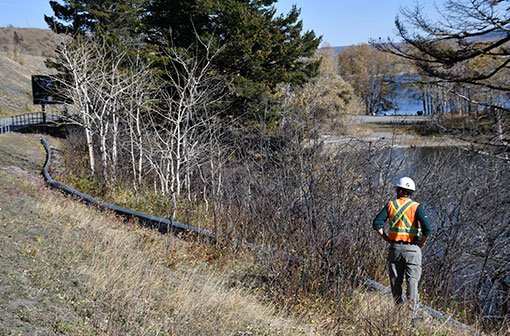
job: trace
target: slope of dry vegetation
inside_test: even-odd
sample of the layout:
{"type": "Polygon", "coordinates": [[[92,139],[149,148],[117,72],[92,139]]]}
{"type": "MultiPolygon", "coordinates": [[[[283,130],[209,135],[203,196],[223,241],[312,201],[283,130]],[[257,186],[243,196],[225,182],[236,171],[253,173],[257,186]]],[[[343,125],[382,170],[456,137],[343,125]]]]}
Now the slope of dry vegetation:
{"type": "Polygon", "coordinates": [[[0,28],[0,51],[7,52],[11,51],[16,51],[22,54],[36,56],[51,57],[55,57],[55,48],[59,42],[60,44],[61,37],[48,29],[26,28],[9,27],[5,28],[0,28]]]}
{"type": "Polygon", "coordinates": [[[45,61],[47,58],[55,56],[55,48],[64,38],[47,29],[13,28],[0,28],[0,78],[2,78],[0,85],[0,117],[36,111],[40,111],[40,106],[34,106],[32,103],[31,80],[31,75],[52,73],[50,69],[46,68],[45,61]]]}
{"type": "Polygon", "coordinates": [[[269,304],[263,304],[249,291],[234,284],[235,277],[250,270],[251,262],[243,257],[230,263],[227,271],[218,266],[228,262],[206,247],[187,243],[171,236],[163,236],[134,224],[124,224],[112,216],[98,212],[46,188],[41,181],[38,171],[43,162],[44,155],[36,137],[11,134],[0,136],[1,159],[0,176],[2,183],[0,240],[1,285],[0,308],[0,335],[47,335],[52,334],[125,335],[166,334],[170,335],[269,334],[293,335],[298,334],[315,334],[314,329],[291,318],[282,316],[269,304]]]}

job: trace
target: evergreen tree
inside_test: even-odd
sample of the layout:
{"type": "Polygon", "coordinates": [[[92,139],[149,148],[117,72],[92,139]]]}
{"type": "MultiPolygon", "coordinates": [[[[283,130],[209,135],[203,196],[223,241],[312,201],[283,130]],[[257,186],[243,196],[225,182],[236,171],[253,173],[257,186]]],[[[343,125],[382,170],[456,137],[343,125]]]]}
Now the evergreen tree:
{"type": "Polygon", "coordinates": [[[321,41],[311,31],[302,34],[302,22],[298,20],[299,10],[294,6],[288,15],[275,16],[276,9],[271,5],[276,1],[218,0],[214,1],[206,0],[178,1],[154,0],[149,2],[147,8],[146,23],[150,42],[159,46],[190,47],[197,37],[207,39],[212,38],[216,46],[223,49],[216,58],[214,65],[230,85],[231,91],[230,97],[229,113],[240,114],[257,108],[258,103],[268,98],[265,94],[274,90],[279,83],[303,84],[309,76],[313,75],[318,66],[318,62],[310,60],[321,41]]]}
{"type": "Polygon", "coordinates": [[[56,16],[45,16],[45,21],[54,32],[61,33],[65,33],[73,35],[91,33],[101,31],[112,33],[124,32],[132,36],[142,33],[140,14],[146,0],[63,0],[63,5],[56,1],[50,1],[50,5],[56,16]]]}
{"type": "Polygon", "coordinates": [[[287,15],[276,16],[275,0],[106,0],[64,0],[62,5],[54,1],[50,2],[56,17],[45,17],[48,23],[56,32],[83,33],[96,32],[100,31],[142,38],[152,51],[150,55],[155,59],[154,66],[167,69],[166,48],[182,48],[190,51],[190,57],[203,57],[201,49],[196,47],[198,40],[211,42],[217,50],[221,50],[214,60],[214,66],[218,75],[228,83],[230,89],[228,109],[229,113],[238,115],[257,108],[262,101],[267,102],[268,93],[275,90],[278,83],[302,84],[318,67],[318,62],[311,59],[321,40],[313,31],[303,32],[302,22],[298,19],[300,12],[295,6],[287,15]]]}

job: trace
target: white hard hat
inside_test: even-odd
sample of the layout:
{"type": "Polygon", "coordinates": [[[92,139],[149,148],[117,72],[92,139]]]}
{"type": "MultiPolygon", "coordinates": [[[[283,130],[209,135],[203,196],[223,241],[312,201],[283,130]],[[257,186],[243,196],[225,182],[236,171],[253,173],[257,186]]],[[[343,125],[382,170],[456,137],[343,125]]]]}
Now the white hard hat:
{"type": "Polygon", "coordinates": [[[394,187],[399,187],[405,189],[412,190],[410,191],[415,191],[415,184],[413,180],[411,178],[407,177],[401,177],[395,185],[394,183],[394,187]]]}

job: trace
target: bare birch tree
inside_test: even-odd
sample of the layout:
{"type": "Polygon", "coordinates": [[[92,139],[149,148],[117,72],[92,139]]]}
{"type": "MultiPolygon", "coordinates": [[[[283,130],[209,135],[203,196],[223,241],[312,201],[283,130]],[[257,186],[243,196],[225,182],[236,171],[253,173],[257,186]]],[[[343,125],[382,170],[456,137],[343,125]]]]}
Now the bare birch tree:
{"type": "Polygon", "coordinates": [[[77,118],[72,119],[84,128],[87,141],[91,173],[96,174],[95,147],[94,141],[98,141],[101,167],[100,172],[106,182],[111,182],[117,176],[117,172],[122,129],[126,128],[126,123],[134,120],[140,141],[140,124],[135,123],[140,120],[142,107],[147,98],[143,91],[148,88],[148,66],[138,61],[131,61],[127,51],[121,48],[114,50],[101,38],[88,38],[78,37],[69,43],[63,45],[59,50],[59,60],[68,73],[68,77],[64,84],[67,89],[67,94],[74,102],[67,107],[77,118]],[[132,113],[131,108],[135,109],[136,119],[130,120],[132,113]]]}
{"type": "MultiPolygon", "coordinates": [[[[59,60],[70,76],[70,80],[62,82],[62,87],[65,88],[65,94],[72,99],[73,103],[67,106],[72,115],[77,115],[78,119],[72,119],[84,128],[89,158],[89,163],[91,175],[95,175],[96,167],[93,140],[93,136],[95,132],[95,124],[92,115],[92,103],[94,92],[91,92],[90,80],[94,78],[94,71],[91,60],[93,57],[93,50],[83,44],[81,47],[72,43],[62,43],[58,50],[59,60]]],[[[78,37],[76,41],[80,41],[78,37]]]]}
{"type": "Polygon", "coordinates": [[[212,61],[216,54],[210,52],[212,46],[197,39],[198,47],[205,48],[205,55],[203,59],[198,59],[187,55],[186,51],[170,48],[167,55],[170,60],[170,67],[167,71],[167,81],[162,95],[165,108],[156,110],[151,116],[150,130],[152,137],[152,147],[147,159],[152,168],[160,179],[160,186],[162,194],[171,196],[173,205],[172,218],[174,218],[177,210],[177,200],[185,188],[190,199],[192,176],[201,165],[206,145],[210,144],[207,137],[213,135],[210,131],[217,112],[212,113],[210,106],[217,101],[221,86],[214,82],[210,72],[212,71],[212,61]]]}

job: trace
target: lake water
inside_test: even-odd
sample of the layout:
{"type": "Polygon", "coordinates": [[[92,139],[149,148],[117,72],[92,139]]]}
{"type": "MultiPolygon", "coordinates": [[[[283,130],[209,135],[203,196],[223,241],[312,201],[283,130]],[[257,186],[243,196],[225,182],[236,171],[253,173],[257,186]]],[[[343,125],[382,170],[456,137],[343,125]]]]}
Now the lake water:
{"type": "Polygon", "coordinates": [[[396,96],[391,100],[395,105],[393,109],[378,112],[377,115],[417,115],[419,111],[424,111],[423,101],[420,93],[412,88],[409,84],[416,80],[418,78],[415,76],[406,76],[402,75],[398,76],[395,84],[392,84],[397,86],[396,91],[396,96]]]}

